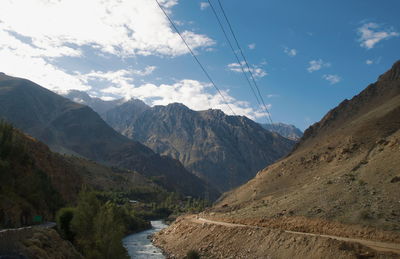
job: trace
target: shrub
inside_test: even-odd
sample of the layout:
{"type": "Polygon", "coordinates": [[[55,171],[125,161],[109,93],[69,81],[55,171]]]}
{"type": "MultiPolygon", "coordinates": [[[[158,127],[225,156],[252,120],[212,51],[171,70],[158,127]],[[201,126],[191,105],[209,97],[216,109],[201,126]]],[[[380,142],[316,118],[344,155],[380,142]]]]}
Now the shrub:
{"type": "Polygon", "coordinates": [[[74,216],[75,210],[74,208],[63,208],[58,211],[56,216],[57,226],[60,233],[63,238],[68,240],[72,242],[74,238],[75,234],[72,230],[71,227],[71,222],[74,216]]]}
{"type": "Polygon", "coordinates": [[[187,252],[186,258],[189,259],[200,259],[200,255],[197,251],[193,250],[191,250],[187,252]]]}

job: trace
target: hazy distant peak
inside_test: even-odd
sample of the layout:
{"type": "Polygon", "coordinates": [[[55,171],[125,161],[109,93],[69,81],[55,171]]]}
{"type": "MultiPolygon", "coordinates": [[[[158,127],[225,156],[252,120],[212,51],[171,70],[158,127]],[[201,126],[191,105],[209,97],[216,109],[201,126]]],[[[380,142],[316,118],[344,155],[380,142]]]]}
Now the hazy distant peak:
{"type": "Polygon", "coordinates": [[[262,127],[272,132],[275,132],[279,134],[284,137],[294,140],[298,140],[302,137],[303,133],[302,131],[295,126],[290,124],[287,124],[279,122],[278,123],[268,124],[261,124],[262,127]]]}

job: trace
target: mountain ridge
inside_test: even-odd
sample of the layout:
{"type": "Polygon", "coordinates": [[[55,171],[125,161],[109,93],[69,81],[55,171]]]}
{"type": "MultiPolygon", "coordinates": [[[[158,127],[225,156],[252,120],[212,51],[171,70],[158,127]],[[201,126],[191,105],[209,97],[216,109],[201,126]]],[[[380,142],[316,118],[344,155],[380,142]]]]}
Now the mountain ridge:
{"type": "Polygon", "coordinates": [[[156,152],[179,160],[190,171],[221,190],[225,191],[245,182],[255,175],[258,170],[287,154],[293,146],[294,142],[264,129],[257,123],[243,116],[228,116],[220,110],[193,111],[181,103],[172,103],[165,106],[160,105],[143,109],[135,109],[136,103],[125,103],[107,112],[103,117],[112,127],[128,137],[143,143],[156,152]],[[120,111],[130,111],[130,114],[120,114],[120,111]],[[119,120],[115,118],[124,118],[119,120]]]}

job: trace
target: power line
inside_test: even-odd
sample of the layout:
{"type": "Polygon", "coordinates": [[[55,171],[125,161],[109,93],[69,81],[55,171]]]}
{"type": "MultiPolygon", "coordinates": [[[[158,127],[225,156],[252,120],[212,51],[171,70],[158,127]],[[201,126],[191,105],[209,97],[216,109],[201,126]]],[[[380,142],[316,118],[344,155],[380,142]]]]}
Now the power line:
{"type": "Polygon", "coordinates": [[[237,115],[236,114],[231,107],[224,96],[220,90],[214,82],[209,74],[199,60],[186,41],[178,29],[175,24],[172,20],[158,1],[159,0],[155,0],[157,3],[159,7],[167,18],[175,30],[179,35],[191,54],[194,58],[205,74],[214,87],[222,98],[225,103],[229,108],[233,115],[237,115]]]}
{"type": "Polygon", "coordinates": [[[260,98],[263,104],[264,108],[267,113],[267,117],[268,117],[273,127],[273,122],[269,111],[266,104],[265,103],[258,86],[258,84],[257,84],[250,67],[240,45],[234,32],[231,24],[227,16],[220,0],[217,0],[222,11],[224,17],[227,23],[231,33],[242,56],[250,75],[253,82],[256,88],[260,98]]]}
{"type": "Polygon", "coordinates": [[[241,69],[243,74],[253,93],[259,105],[262,106],[261,102],[260,102],[258,97],[255,91],[253,86],[250,81],[245,71],[244,67],[237,54],[229,38],[215,9],[213,5],[210,0],[208,0],[208,2],[212,10],[225,37],[241,69]]]}

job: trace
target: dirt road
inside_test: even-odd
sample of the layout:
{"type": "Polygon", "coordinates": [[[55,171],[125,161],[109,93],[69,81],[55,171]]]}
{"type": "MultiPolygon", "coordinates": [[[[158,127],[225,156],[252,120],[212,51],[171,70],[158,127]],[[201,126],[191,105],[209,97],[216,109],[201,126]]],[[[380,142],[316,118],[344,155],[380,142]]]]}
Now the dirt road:
{"type": "MultiPolygon", "coordinates": [[[[284,232],[294,234],[310,236],[315,236],[329,238],[349,242],[354,242],[359,243],[375,250],[383,252],[389,252],[396,253],[400,255],[400,244],[396,243],[390,243],[373,241],[361,239],[343,237],[328,235],[317,234],[311,233],[299,232],[284,230],[284,232]]],[[[220,225],[228,227],[237,227],[256,228],[256,229],[261,227],[250,225],[239,224],[217,221],[211,220],[203,218],[197,217],[191,217],[190,220],[191,221],[198,224],[209,224],[220,225]]]]}

